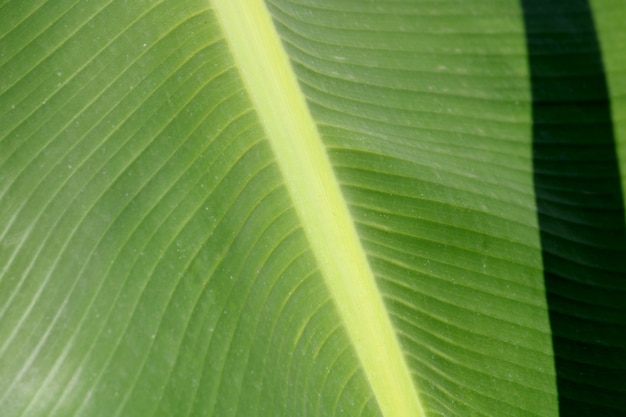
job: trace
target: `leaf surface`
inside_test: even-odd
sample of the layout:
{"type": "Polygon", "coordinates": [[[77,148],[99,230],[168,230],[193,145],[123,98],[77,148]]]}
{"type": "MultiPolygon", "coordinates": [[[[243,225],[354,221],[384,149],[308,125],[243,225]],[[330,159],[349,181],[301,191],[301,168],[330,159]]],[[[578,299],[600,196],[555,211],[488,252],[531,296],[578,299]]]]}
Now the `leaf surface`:
{"type": "MultiPolygon", "coordinates": [[[[528,14],[517,1],[456,2],[282,1],[163,0],[111,1],[4,1],[0,8],[0,411],[6,416],[297,416],[301,415],[428,416],[558,416],[559,388],[544,271],[545,244],[538,219],[533,142],[533,83],[527,53],[528,14]]],[[[624,166],[623,31],[616,22],[626,13],[616,2],[593,3],[612,104],[618,165],[624,166]]],[[[599,319],[624,327],[624,308],[598,297],[588,307],[609,307],[599,319]]],[[[565,226],[552,233],[567,243],[585,239],[565,226]]],[[[599,402],[621,392],[618,382],[598,391],[599,402]]],[[[616,355],[626,350],[618,337],[607,343],[616,355]]],[[[620,253],[620,226],[607,226],[617,231],[611,245],[620,253]]],[[[618,293],[625,287],[617,281],[605,285],[618,293]]],[[[617,360],[614,382],[626,371],[617,360]]],[[[602,273],[604,265],[592,260],[591,268],[602,273]]],[[[576,307],[572,314],[585,317],[585,310],[576,307]]],[[[577,343],[595,342],[582,335],[577,343]]]]}

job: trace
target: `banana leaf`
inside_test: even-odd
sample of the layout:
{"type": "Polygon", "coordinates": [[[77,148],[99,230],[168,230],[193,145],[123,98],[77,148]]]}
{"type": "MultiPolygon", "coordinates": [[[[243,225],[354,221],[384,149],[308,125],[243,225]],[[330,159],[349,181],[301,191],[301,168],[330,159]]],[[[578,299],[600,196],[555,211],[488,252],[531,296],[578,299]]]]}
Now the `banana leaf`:
{"type": "Polygon", "coordinates": [[[626,189],[626,4],[620,0],[445,0],[0,0],[0,416],[248,416],[626,416],[626,233],[623,196],[626,189]]]}

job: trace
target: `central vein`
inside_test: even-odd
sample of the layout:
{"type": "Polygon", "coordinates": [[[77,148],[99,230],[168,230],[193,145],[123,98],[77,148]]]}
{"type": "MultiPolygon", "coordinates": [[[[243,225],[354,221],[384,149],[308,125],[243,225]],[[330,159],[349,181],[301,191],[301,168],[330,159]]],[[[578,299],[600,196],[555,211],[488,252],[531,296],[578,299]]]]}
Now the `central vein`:
{"type": "Polygon", "coordinates": [[[382,412],[385,417],[415,417],[424,415],[418,396],[383,302],[324,147],[270,15],[262,0],[214,0],[213,4],[245,84],[274,152],[306,234],[324,277],[382,412]]]}

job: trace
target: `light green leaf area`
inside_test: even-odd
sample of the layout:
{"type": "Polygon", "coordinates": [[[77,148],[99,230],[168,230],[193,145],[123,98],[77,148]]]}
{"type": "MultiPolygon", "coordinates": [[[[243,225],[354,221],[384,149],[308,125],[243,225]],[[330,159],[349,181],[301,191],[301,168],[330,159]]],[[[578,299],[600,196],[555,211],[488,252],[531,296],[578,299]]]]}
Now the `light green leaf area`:
{"type": "MultiPolygon", "coordinates": [[[[332,0],[132,0],[0,0],[0,415],[5,416],[415,416],[558,416],[557,388],[533,186],[531,92],[522,13],[517,0],[423,2],[332,0]]],[[[619,16],[604,12],[602,45],[618,45],[619,16]]],[[[616,98],[615,114],[625,114],[624,77],[616,73],[608,77],[616,98]]],[[[625,65],[618,47],[606,55],[609,69],[625,65]]],[[[625,119],[616,117],[618,139],[626,137],[625,119]]],[[[626,164],[626,139],[620,139],[621,165],[626,164]]]]}

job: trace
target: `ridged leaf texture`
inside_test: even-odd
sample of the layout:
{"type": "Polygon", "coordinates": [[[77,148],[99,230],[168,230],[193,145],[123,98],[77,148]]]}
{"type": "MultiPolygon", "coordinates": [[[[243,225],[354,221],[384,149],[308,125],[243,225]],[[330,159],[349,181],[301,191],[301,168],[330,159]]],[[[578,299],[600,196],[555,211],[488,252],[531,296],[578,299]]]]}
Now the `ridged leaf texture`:
{"type": "Polygon", "coordinates": [[[403,0],[0,0],[0,416],[290,416],[626,416],[626,239],[623,198],[626,181],[626,6],[622,0],[403,0]]]}

